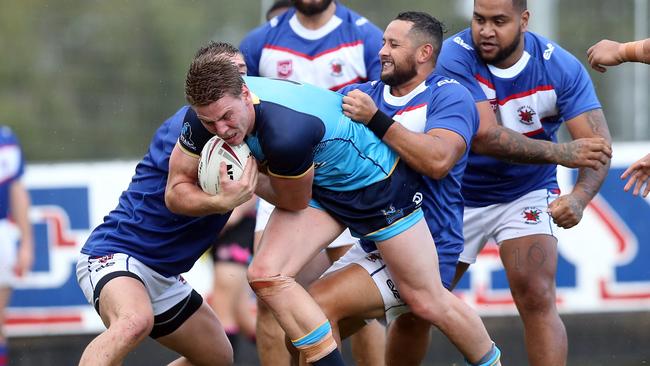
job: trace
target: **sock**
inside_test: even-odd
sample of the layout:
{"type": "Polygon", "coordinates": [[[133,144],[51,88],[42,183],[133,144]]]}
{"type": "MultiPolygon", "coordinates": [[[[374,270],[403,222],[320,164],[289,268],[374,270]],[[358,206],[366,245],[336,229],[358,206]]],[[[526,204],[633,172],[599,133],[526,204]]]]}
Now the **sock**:
{"type": "Polygon", "coordinates": [[[468,366],[500,366],[500,359],[501,353],[499,348],[493,343],[491,349],[475,364],[471,364],[468,360],[467,363],[468,366]]]}
{"type": "Polygon", "coordinates": [[[345,364],[343,361],[342,357],[338,349],[336,349],[324,357],[318,360],[313,362],[312,365],[317,366],[344,366],[345,364]]]}
{"type": "Polygon", "coordinates": [[[7,347],[6,343],[0,343],[0,366],[6,366],[8,363],[7,347]]]}

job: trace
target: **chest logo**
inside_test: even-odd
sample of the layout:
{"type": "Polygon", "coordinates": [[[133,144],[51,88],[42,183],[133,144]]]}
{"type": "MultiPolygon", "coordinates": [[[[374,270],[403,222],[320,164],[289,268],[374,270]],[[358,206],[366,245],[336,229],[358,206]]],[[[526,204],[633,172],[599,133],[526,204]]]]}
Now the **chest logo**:
{"type": "Polygon", "coordinates": [[[334,59],[329,63],[330,67],[330,74],[335,77],[339,77],[343,75],[342,74],[344,64],[342,60],[338,59],[334,59]]]}
{"type": "Polygon", "coordinates": [[[526,125],[532,125],[534,121],[533,117],[537,114],[536,113],[530,106],[523,106],[519,108],[518,108],[517,112],[518,114],[518,118],[520,122],[526,125]]]}
{"type": "Polygon", "coordinates": [[[291,76],[292,74],[292,60],[282,60],[277,62],[277,73],[278,77],[283,78],[287,78],[291,76]]]}

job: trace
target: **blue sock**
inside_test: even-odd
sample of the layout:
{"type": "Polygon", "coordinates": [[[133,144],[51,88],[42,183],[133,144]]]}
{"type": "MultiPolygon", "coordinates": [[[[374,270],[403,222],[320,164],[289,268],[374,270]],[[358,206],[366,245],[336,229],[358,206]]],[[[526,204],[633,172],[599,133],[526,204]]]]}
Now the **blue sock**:
{"type": "Polygon", "coordinates": [[[499,365],[501,353],[500,349],[493,343],[491,350],[487,353],[475,364],[473,364],[468,361],[466,362],[468,366],[490,366],[499,365]]]}
{"type": "Polygon", "coordinates": [[[7,348],[6,343],[0,343],[0,366],[6,366],[8,363],[7,348]]]}
{"type": "Polygon", "coordinates": [[[344,363],[341,355],[337,348],[335,350],[330,353],[324,357],[312,363],[312,365],[317,366],[345,366],[345,363],[344,363]]]}

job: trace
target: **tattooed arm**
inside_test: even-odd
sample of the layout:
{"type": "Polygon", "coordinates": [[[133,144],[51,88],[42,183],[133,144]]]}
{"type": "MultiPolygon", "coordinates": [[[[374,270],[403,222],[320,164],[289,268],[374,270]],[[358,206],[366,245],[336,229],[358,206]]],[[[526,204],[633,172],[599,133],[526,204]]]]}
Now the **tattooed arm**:
{"type": "MultiPolygon", "coordinates": [[[[607,175],[609,170],[610,161],[608,159],[604,165],[598,169],[586,168],[581,168],[577,180],[571,193],[560,197],[549,205],[549,211],[555,222],[559,227],[568,228],[575,226],[581,220],[584,209],[594,196],[596,195],[607,175]]],[[[584,113],[566,122],[569,132],[574,139],[595,137],[599,137],[605,139],[609,143],[611,139],[607,124],[602,109],[595,109],[584,113]]]]}
{"type": "Polygon", "coordinates": [[[588,167],[595,169],[607,164],[611,156],[611,145],[609,140],[598,136],[582,138],[577,138],[570,142],[560,144],[547,141],[528,138],[520,133],[497,124],[495,116],[489,101],[476,103],[481,120],[478,132],[472,144],[472,151],[476,153],[490,156],[515,163],[536,164],[557,164],[572,168],[588,167]]]}

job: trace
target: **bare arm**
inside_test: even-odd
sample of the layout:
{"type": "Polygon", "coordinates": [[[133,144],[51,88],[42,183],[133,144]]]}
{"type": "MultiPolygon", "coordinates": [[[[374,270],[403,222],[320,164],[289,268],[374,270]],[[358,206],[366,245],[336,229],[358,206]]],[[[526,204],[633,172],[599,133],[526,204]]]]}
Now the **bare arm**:
{"type": "Polygon", "coordinates": [[[15,267],[15,272],[18,276],[22,276],[31,269],[34,255],[34,251],[32,227],[29,219],[30,197],[23,183],[19,180],[12,182],[10,189],[10,212],[12,217],[16,223],[20,232],[20,243],[17,261],[15,267]]]}
{"type": "MultiPolygon", "coordinates": [[[[425,133],[412,132],[398,123],[393,123],[381,139],[394,150],[411,168],[424,175],[437,180],[445,177],[464,153],[467,147],[465,141],[458,133],[444,129],[433,129],[425,133]]],[[[344,113],[353,120],[366,124],[372,119],[378,109],[370,96],[358,90],[352,90],[343,100],[343,107],[344,113]]]]}
{"type": "Polygon", "coordinates": [[[625,62],[635,62],[650,63],[650,38],[634,42],[622,43],[605,39],[600,41],[588,49],[587,53],[589,62],[592,68],[600,72],[606,72],[605,66],[615,66],[625,62]]]}
{"type": "Polygon", "coordinates": [[[278,207],[288,210],[295,211],[306,208],[311,198],[313,180],[314,176],[314,169],[312,165],[305,173],[298,177],[287,178],[271,175],[261,175],[257,188],[256,193],[262,198],[278,207]]]}
{"type": "Polygon", "coordinates": [[[179,214],[198,217],[213,214],[222,214],[228,212],[252,198],[257,181],[257,168],[254,158],[250,157],[239,181],[231,181],[226,172],[226,168],[223,163],[220,169],[220,192],[216,195],[212,196],[202,191],[198,184],[198,165],[199,159],[183,152],[177,144],[174,148],[170,157],[169,166],[169,174],[165,194],[165,202],[170,211],[179,214]]]}
{"type": "MultiPolygon", "coordinates": [[[[575,226],[581,220],[584,209],[597,193],[606,177],[609,171],[610,161],[608,160],[605,165],[597,169],[585,168],[580,168],[577,180],[571,193],[560,197],[549,205],[550,212],[554,220],[560,227],[569,228],[575,226]]],[[[611,138],[605,118],[601,109],[596,109],[584,113],[566,122],[566,125],[573,139],[588,137],[600,137],[610,142],[611,138]]]]}
{"type": "Polygon", "coordinates": [[[479,154],[488,155],[500,159],[516,163],[531,164],[558,164],[571,168],[588,167],[596,169],[608,163],[611,156],[611,144],[609,140],[598,136],[591,137],[577,138],[570,142],[560,144],[547,141],[528,138],[520,133],[497,124],[495,115],[488,101],[476,103],[480,118],[479,130],[472,144],[472,151],[479,154]]]}

